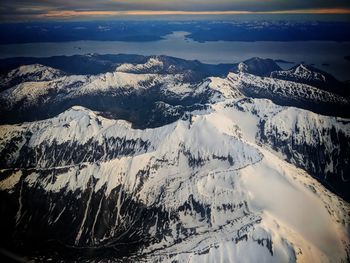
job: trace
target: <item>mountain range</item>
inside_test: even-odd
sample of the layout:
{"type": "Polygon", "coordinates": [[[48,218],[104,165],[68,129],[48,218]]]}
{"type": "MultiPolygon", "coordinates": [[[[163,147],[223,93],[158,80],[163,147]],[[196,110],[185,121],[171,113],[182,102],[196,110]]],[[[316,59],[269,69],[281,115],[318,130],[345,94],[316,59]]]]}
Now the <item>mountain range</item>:
{"type": "Polygon", "coordinates": [[[309,65],[299,64],[285,71],[272,59],[253,58],[239,63],[213,65],[164,56],[114,55],[89,54],[83,56],[40,58],[21,58],[0,60],[0,168],[1,246],[22,256],[40,262],[182,262],[348,262],[350,253],[349,225],[350,125],[350,100],[348,84],[339,81],[329,74],[309,65]]]}

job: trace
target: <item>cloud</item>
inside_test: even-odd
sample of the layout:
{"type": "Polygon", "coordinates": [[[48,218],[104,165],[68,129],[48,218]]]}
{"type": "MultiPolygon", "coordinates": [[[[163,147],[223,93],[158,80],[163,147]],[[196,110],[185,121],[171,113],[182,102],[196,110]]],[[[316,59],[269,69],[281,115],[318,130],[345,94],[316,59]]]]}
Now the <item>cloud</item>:
{"type": "Polygon", "coordinates": [[[350,0],[334,0],[330,1],[320,0],[253,0],[86,0],[82,1],[60,0],[12,0],[2,3],[0,10],[0,20],[34,19],[58,18],[63,17],[67,18],[72,17],[85,17],[90,15],[97,16],[112,16],[125,15],[150,14],[154,15],[159,14],[208,14],[231,13],[268,12],[281,12],[279,13],[292,12],[341,13],[349,13],[350,7],[350,0]]]}

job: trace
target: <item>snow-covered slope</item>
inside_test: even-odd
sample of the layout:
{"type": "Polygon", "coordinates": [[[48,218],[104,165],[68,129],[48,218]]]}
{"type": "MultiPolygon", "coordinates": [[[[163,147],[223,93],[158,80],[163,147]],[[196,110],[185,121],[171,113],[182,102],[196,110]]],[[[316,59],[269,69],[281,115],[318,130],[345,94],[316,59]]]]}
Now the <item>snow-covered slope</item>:
{"type": "Polygon", "coordinates": [[[322,103],[335,103],[339,105],[344,105],[349,104],[349,100],[347,98],[325,91],[319,89],[312,86],[291,81],[288,81],[265,77],[261,77],[245,73],[234,74],[236,73],[230,73],[227,78],[231,81],[234,86],[253,97],[259,97],[279,100],[283,101],[292,100],[305,102],[322,103]]]}
{"type": "Polygon", "coordinates": [[[21,66],[15,69],[10,71],[7,75],[1,76],[0,81],[0,90],[2,90],[20,83],[30,81],[46,81],[55,79],[64,75],[64,72],[56,69],[38,64],[31,65],[27,65],[21,66]]]}
{"type": "Polygon", "coordinates": [[[228,104],[227,107],[233,107],[243,112],[252,112],[257,117],[259,124],[258,141],[279,153],[279,155],[289,162],[304,169],[337,192],[348,200],[349,198],[349,192],[347,191],[350,171],[349,162],[350,150],[350,124],[349,119],[319,115],[312,112],[292,107],[281,107],[273,104],[267,100],[260,100],[260,105],[258,106],[249,99],[243,99],[232,105],[228,104]]]}
{"type": "MultiPolygon", "coordinates": [[[[349,205],[331,193],[305,172],[284,161],[271,151],[257,144],[259,133],[259,116],[270,114],[272,122],[284,121],[285,125],[279,125],[283,134],[294,121],[295,116],[305,116],[311,120],[310,113],[302,110],[277,106],[268,101],[255,99],[250,101],[226,101],[217,103],[209,110],[192,113],[189,118],[155,129],[135,130],[125,121],[106,119],[85,108],[75,107],[52,119],[20,125],[1,127],[1,151],[9,162],[2,172],[1,189],[19,197],[16,223],[19,233],[33,231],[38,223],[33,204],[23,201],[30,197],[35,200],[40,197],[45,219],[40,218],[40,222],[47,222],[43,236],[49,233],[56,237],[58,229],[73,215],[73,220],[66,231],[72,234],[62,237],[63,241],[73,246],[118,246],[119,242],[130,242],[136,238],[139,243],[130,257],[135,260],[143,258],[148,261],[211,261],[290,262],[339,262],[346,259],[349,246],[348,227],[349,205]],[[69,207],[59,200],[52,203],[52,198],[70,199],[77,195],[82,196],[71,201],[69,207]],[[283,119],[277,116],[282,113],[291,118],[283,119]],[[16,145],[11,153],[6,145],[16,145]],[[109,206],[116,208],[108,211],[109,206]],[[24,160],[29,155],[31,160],[24,160]]],[[[323,116],[317,123],[316,129],[322,130],[322,124],[332,123],[349,136],[349,125],[336,125],[337,119],[323,116]]],[[[308,144],[311,136],[304,138],[308,144]]]]}
{"type": "MultiPolygon", "coordinates": [[[[0,204],[3,215],[0,220],[1,244],[7,239],[15,243],[9,247],[36,261],[125,262],[345,262],[349,260],[350,248],[349,228],[350,216],[350,205],[339,196],[346,198],[349,179],[350,119],[321,115],[305,109],[280,105],[286,102],[329,105],[347,105],[349,99],[305,84],[253,75],[246,72],[230,73],[226,78],[210,77],[195,83],[187,82],[183,74],[130,73],[120,70],[93,76],[64,76],[51,80],[21,83],[0,94],[8,109],[22,106],[22,110],[39,109],[38,104],[50,110],[55,106],[62,111],[52,111],[51,116],[30,122],[0,125],[0,204]],[[124,103],[133,114],[136,108],[147,125],[141,129],[135,128],[136,119],[111,117],[106,109],[120,107],[124,103]],[[107,106],[97,111],[89,108],[98,105],[96,101],[107,106]],[[152,101],[151,111],[147,110],[148,101],[152,101]]],[[[154,60],[149,67],[156,65],[154,60]]]]}
{"type": "MultiPolygon", "coordinates": [[[[136,73],[116,71],[91,76],[73,75],[59,77],[52,80],[38,81],[28,81],[22,82],[0,93],[0,123],[12,123],[42,119],[54,116],[75,105],[79,105],[99,111],[108,112],[112,116],[130,121],[137,127],[146,127],[167,124],[161,113],[158,120],[156,115],[151,115],[156,109],[157,103],[163,102],[173,106],[187,107],[198,103],[202,104],[223,99],[245,96],[270,99],[277,104],[295,106],[311,110],[323,114],[349,117],[349,98],[305,84],[272,78],[258,76],[243,72],[235,73],[231,72],[225,78],[215,77],[204,78],[200,81],[188,82],[186,72],[173,74],[163,73],[136,73]],[[151,123],[143,121],[147,116],[141,115],[147,111],[148,119],[156,119],[151,123]],[[145,109],[140,113],[137,109],[145,109]]],[[[159,64],[161,60],[156,63],[153,57],[148,64],[135,65],[131,67],[143,67],[159,64]]],[[[128,67],[124,63],[122,67],[128,67]]]]}
{"type": "Polygon", "coordinates": [[[280,105],[293,106],[310,110],[317,113],[328,115],[349,117],[348,113],[350,102],[349,97],[343,96],[327,91],[305,84],[286,80],[282,80],[269,77],[261,77],[247,73],[242,72],[238,73],[229,73],[226,80],[229,81],[232,88],[238,90],[246,96],[256,98],[264,98],[272,100],[275,103],[280,105]]]}
{"type": "Polygon", "coordinates": [[[159,60],[158,57],[150,57],[147,62],[143,64],[132,64],[128,63],[122,64],[116,68],[116,71],[125,72],[134,72],[153,71],[159,71],[163,69],[164,65],[163,61],[159,60]]]}
{"type": "Polygon", "coordinates": [[[161,112],[157,115],[157,103],[164,102],[173,106],[178,106],[181,108],[192,107],[197,103],[206,102],[215,93],[219,94],[219,92],[214,90],[210,90],[208,86],[209,82],[207,79],[200,82],[191,83],[184,81],[184,75],[180,74],[141,74],[118,72],[110,72],[93,76],[75,76],[77,75],[66,76],[49,81],[33,82],[23,82],[0,93],[0,123],[12,123],[42,119],[54,116],[75,105],[79,105],[91,108],[95,110],[106,112],[112,116],[132,121],[135,126],[141,127],[154,126],[171,122],[173,119],[168,120],[163,117],[161,112]],[[152,119],[152,115],[154,115],[154,120],[151,124],[147,121],[152,119]],[[142,111],[138,110],[142,107],[142,111]]]}

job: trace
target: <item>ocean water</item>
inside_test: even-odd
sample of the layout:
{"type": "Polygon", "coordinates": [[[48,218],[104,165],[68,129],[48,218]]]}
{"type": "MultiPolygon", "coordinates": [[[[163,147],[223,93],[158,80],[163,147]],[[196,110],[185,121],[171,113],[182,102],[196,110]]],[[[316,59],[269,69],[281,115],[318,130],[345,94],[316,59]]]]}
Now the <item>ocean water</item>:
{"type": "Polygon", "coordinates": [[[278,63],[284,69],[291,67],[297,63],[302,63],[312,64],[316,67],[328,72],[332,74],[340,80],[350,80],[350,61],[343,58],[350,55],[350,42],[316,41],[295,41],[285,42],[267,41],[249,42],[227,41],[197,42],[192,40],[187,37],[188,33],[178,31],[166,36],[164,39],[158,41],[142,42],[98,41],[83,41],[61,42],[35,43],[20,44],[0,45],[0,58],[19,57],[45,57],[63,55],[69,55],[95,53],[104,54],[122,54],[159,55],[165,55],[194,60],[195,59],[202,62],[215,64],[222,63],[232,63],[239,62],[254,57],[268,58],[287,61],[291,63],[278,63]]]}

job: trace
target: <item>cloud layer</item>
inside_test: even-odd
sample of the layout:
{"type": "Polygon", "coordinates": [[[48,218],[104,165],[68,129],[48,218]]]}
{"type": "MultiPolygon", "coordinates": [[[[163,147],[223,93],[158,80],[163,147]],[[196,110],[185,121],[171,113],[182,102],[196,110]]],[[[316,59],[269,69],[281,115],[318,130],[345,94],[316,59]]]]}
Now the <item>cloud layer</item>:
{"type": "Polygon", "coordinates": [[[136,15],[140,14],[144,15],[175,14],[221,14],[259,12],[276,12],[323,13],[350,13],[350,0],[334,0],[330,1],[322,0],[314,0],[310,1],[306,0],[241,0],[86,0],[82,1],[60,0],[12,0],[1,3],[0,12],[0,17],[1,21],[10,20],[42,19],[47,18],[62,18],[92,16],[107,16],[130,15],[136,15]]]}

